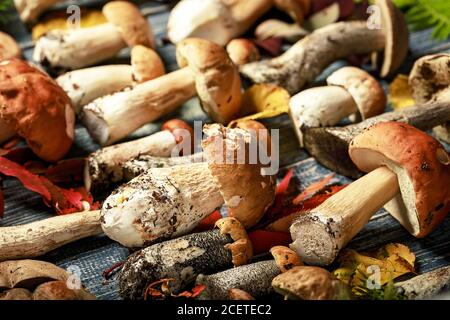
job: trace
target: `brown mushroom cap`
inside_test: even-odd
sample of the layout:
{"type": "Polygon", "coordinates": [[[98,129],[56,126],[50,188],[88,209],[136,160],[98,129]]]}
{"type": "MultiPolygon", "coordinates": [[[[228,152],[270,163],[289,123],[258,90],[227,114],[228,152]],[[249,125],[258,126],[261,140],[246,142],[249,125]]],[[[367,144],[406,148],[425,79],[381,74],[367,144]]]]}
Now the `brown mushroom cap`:
{"type": "Polygon", "coordinates": [[[139,10],[133,3],[126,1],[111,1],[104,5],[102,11],[107,20],[118,28],[124,40],[130,48],[136,45],[143,45],[151,48],[155,48],[155,41],[152,29],[145,17],[143,17],[139,10]]]}
{"type": "Polygon", "coordinates": [[[312,4],[310,0],[274,0],[275,6],[280,10],[284,11],[290,15],[299,25],[302,25],[304,19],[310,12],[312,4]]]}
{"type": "Polygon", "coordinates": [[[389,212],[412,234],[417,237],[423,237],[430,233],[446,216],[450,210],[450,159],[443,146],[433,138],[425,133],[409,125],[396,122],[387,122],[375,125],[353,139],[349,147],[349,153],[352,160],[361,171],[369,172],[381,166],[387,166],[397,174],[400,189],[400,193],[385,205],[385,209],[389,212]]]}
{"type": "Polygon", "coordinates": [[[346,89],[352,96],[357,106],[362,119],[366,119],[383,113],[386,105],[387,99],[384,91],[379,82],[364,70],[354,67],[343,67],[331,74],[327,79],[328,85],[340,86],[346,89]]]}
{"type": "Polygon", "coordinates": [[[79,289],[70,289],[67,285],[67,281],[50,281],[42,284],[37,287],[34,291],[32,296],[33,300],[95,300],[95,296],[81,288],[79,289]]]}
{"type": "Polygon", "coordinates": [[[177,45],[176,55],[178,64],[181,68],[189,66],[195,77],[196,89],[203,108],[214,121],[225,124],[236,118],[239,114],[242,97],[240,76],[238,70],[223,47],[204,39],[196,38],[190,38],[182,41],[177,45]]]}
{"type": "Polygon", "coordinates": [[[149,48],[142,45],[137,45],[132,48],[131,53],[131,64],[132,68],[133,78],[136,82],[140,83],[157,78],[165,74],[165,68],[163,63],[161,59],[158,54],[154,50],[149,48]]]}
{"type": "Polygon", "coordinates": [[[220,191],[229,210],[229,214],[237,219],[247,228],[253,226],[261,219],[265,212],[274,201],[275,191],[275,184],[274,177],[261,174],[262,165],[255,159],[249,161],[249,152],[250,144],[255,142],[251,134],[245,130],[237,128],[235,129],[226,128],[219,124],[205,125],[203,132],[207,135],[202,142],[204,153],[207,160],[209,169],[218,186],[220,191]],[[228,154],[221,150],[228,150],[228,154]]]}
{"type": "Polygon", "coordinates": [[[6,33],[0,31],[0,61],[15,58],[20,58],[22,54],[21,50],[19,46],[15,40],[9,35],[6,33]]]}
{"type": "Polygon", "coordinates": [[[375,4],[381,11],[381,22],[383,30],[385,34],[385,46],[382,59],[379,52],[374,54],[374,62],[380,69],[380,77],[386,77],[400,67],[408,53],[409,41],[409,32],[406,21],[401,11],[393,4],[391,0],[376,0],[375,4]]]}
{"type": "Polygon", "coordinates": [[[443,54],[437,54],[425,56],[416,61],[410,74],[409,81],[413,98],[419,104],[423,104],[429,101],[444,100],[450,100],[450,54],[441,53],[443,54]]]}
{"type": "Polygon", "coordinates": [[[247,39],[240,38],[238,39],[234,39],[229,42],[226,47],[227,52],[231,60],[237,65],[241,65],[259,60],[260,58],[260,54],[258,49],[255,44],[251,41],[247,39]]]}
{"type": "Polygon", "coordinates": [[[45,161],[57,161],[63,157],[71,147],[74,136],[75,113],[70,99],[61,87],[47,75],[24,61],[16,59],[0,61],[0,117],[4,122],[26,140],[33,152],[45,161]]]}

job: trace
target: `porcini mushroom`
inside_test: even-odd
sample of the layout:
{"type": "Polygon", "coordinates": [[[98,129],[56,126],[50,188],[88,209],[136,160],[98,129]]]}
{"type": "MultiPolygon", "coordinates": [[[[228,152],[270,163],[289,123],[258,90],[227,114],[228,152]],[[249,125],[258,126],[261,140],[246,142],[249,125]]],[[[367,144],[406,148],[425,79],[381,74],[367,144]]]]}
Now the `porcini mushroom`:
{"type": "Polygon", "coordinates": [[[49,76],[26,62],[18,59],[0,61],[0,118],[11,129],[26,140],[33,152],[42,159],[48,161],[56,161],[61,159],[71,147],[74,136],[74,126],[75,118],[74,111],[68,96],[49,76]]]}
{"type": "MultiPolygon", "coordinates": [[[[416,61],[410,74],[409,81],[412,95],[416,103],[421,105],[438,101],[446,102],[450,102],[450,54],[441,53],[443,54],[428,55],[421,58],[416,61]]],[[[437,137],[445,142],[450,143],[450,121],[446,124],[433,129],[437,137]]]]}
{"type": "Polygon", "coordinates": [[[226,47],[227,52],[231,60],[237,65],[242,65],[251,62],[259,60],[260,56],[258,48],[251,41],[247,39],[240,38],[238,39],[234,39],[229,42],[226,47]]]}
{"type": "Polygon", "coordinates": [[[203,38],[224,46],[231,40],[239,36],[249,29],[256,20],[271,8],[273,4],[273,0],[254,0],[250,1],[244,0],[182,0],[171,11],[168,22],[168,34],[169,38],[173,43],[177,43],[187,38],[194,37],[203,38]]]}
{"type": "Polygon", "coordinates": [[[175,149],[180,141],[177,141],[177,135],[174,131],[180,129],[184,129],[192,138],[193,130],[188,124],[179,119],[175,127],[173,124],[168,131],[163,124],[162,131],[139,139],[114,145],[100,149],[89,155],[86,164],[84,172],[84,182],[87,190],[94,190],[97,192],[110,186],[122,181],[124,177],[124,164],[133,159],[145,155],[157,157],[169,157],[176,154],[175,149]]]}
{"type": "Polygon", "coordinates": [[[111,1],[104,5],[103,9],[103,13],[109,22],[94,27],[65,30],[52,30],[37,40],[33,55],[33,59],[38,62],[45,65],[49,65],[54,68],[71,69],[77,69],[90,66],[115,56],[120,50],[127,46],[132,47],[136,45],[143,45],[150,48],[155,48],[154,38],[151,27],[145,18],[141,14],[136,6],[130,2],[124,1],[111,1]]]}
{"type": "Polygon", "coordinates": [[[241,66],[240,70],[243,75],[256,83],[272,83],[284,88],[292,94],[298,92],[306,85],[312,83],[315,79],[328,65],[337,60],[353,54],[361,54],[384,51],[384,59],[379,74],[384,77],[390,74],[399,67],[406,56],[408,48],[408,30],[404,18],[399,10],[394,6],[390,0],[377,0],[376,4],[381,10],[381,23],[383,27],[379,29],[369,29],[366,21],[339,22],[324,27],[315,31],[298,42],[280,56],[269,60],[264,60],[241,66]]]}
{"type": "Polygon", "coordinates": [[[442,145],[427,134],[409,125],[396,122],[386,122],[375,125],[353,139],[349,148],[350,157],[359,169],[369,173],[351,184],[308,213],[297,218],[290,227],[293,242],[291,246],[307,264],[328,265],[334,260],[338,253],[363,227],[375,212],[383,206],[397,220],[415,237],[422,238],[432,232],[450,211],[450,158],[442,145]]]}
{"type": "Polygon", "coordinates": [[[312,0],[274,0],[274,4],[279,10],[284,11],[289,14],[294,21],[299,25],[303,25],[302,24],[306,16],[310,13],[312,5],[312,0]]]}
{"type": "Polygon", "coordinates": [[[119,276],[119,290],[122,297],[126,299],[142,299],[148,285],[160,279],[169,278],[173,280],[168,283],[168,288],[171,293],[177,293],[195,280],[199,273],[208,273],[239,265],[235,262],[247,263],[252,255],[252,247],[245,230],[238,220],[229,217],[218,220],[218,229],[188,235],[155,244],[136,252],[127,259],[119,276]]]}
{"type": "Polygon", "coordinates": [[[186,101],[198,94],[203,108],[214,121],[226,124],[237,116],[240,109],[241,97],[241,84],[238,71],[223,48],[216,44],[203,39],[186,39],[177,45],[177,60],[181,69],[155,79],[136,85],[133,89],[98,98],[83,108],[82,120],[93,138],[103,145],[108,145],[123,138],[146,123],[154,120],[172,111],[186,101]]]}
{"type": "Polygon", "coordinates": [[[61,0],[14,0],[14,3],[17,10],[22,21],[26,23],[31,23],[35,21],[44,11],[61,0]]]}
{"type": "Polygon", "coordinates": [[[135,84],[144,82],[161,76],[165,73],[164,66],[160,58],[154,50],[137,44],[131,51],[131,65],[108,65],[86,68],[68,72],[58,77],[56,81],[68,94],[77,113],[78,114],[83,106],[100,97],[122,90],[135,84]]]}
{"type": "Polygon", "coordinates": [[[257,160],[251,164],[249,147],[255,143],[255,137],[250,132],[240,129],[229,129],[217,124],[205,126],[204,131],[208,137],[203,140],[202,144],[207,162],[182,165],[166,168],[153,168],[120,187],[110,196],[105,201],[102,208],[102,226],[105,233],[111,238],[128,247],[140,247],[159,240],[178,236],[188,233],[205,217],[225,203],[231,215],[236,218],[247,228],[257,223],[266,210],[273,203],[275,186],[272,176],[262,174],[263,166],[257,160]]]}
{"type": "Polygon", "coordinates": [[[387,100],[383,89],[377,80],[365,71],[355,67],[343,67],[330,75],[327,79],[328,87],[317,87],[305,90],[293,96],[290,100],[290,115],[300,142],[300,146],[304,148],[303,137],[303,131],[316,127],[333,126],[337,124],[346,117],[356,113],[358,118],[363,120],[383,113],[387,100]]]}
{"type": "Polygon", "coordinates": [[[22,55],[21,49],[15,40],[8,34],[0,31],[0,61],[15,58],[20,58],[22,55]]]}

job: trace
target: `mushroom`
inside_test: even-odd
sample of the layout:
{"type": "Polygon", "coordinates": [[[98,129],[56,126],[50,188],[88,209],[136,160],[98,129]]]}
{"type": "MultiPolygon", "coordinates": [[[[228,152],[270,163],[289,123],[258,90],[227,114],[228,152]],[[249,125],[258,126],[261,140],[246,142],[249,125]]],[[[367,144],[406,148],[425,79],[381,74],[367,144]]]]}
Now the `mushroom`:
{"type": "Polygon", "coordinates": [[[68,96],[49,76],[26,62],[18,59],[0,61],[0,106],[0,118],[5,125],[25,139],[34,153],[42,159],[48,161],[56,161],[61,159],[71,147],[74,136],[74,126],[75,118],[74,111],[68,96]]]}
{"type": "Polygon", "coordinates": [[[316,265],[328,265],[334,260],[338,253],[363,227],[375,212],[383,206],[397,220],[414,236],[420,238],[424,237],[434,230],[450,211],[450,157],[440,143],[425,133],[409,125],[396,122],[385,122],[373,126],[353,139],[349,148],[350,157],[359,169],[369,173],[334,195],[316,208],[294,220],[290,228],[293,241],[291,246],[302,258],[306,263],[316,265]]]}
{"type": "Polygon", "coordinates": [[[275,277],[272,282],[272,285],[275,291],[283,295],[287,298],[305,300],[349,300],[352,296],[350,289],[346,284],[336,278],[329,272],[325,269],[313,266],[297,266],[275,277]]]}
{"type": "Polygon", "coordinates": [[[0,31],[0,61],[15,58],[21,58],[22,54],[21,49],[15,40],[9,34],[0,31]]]}
{"type": "Polygon", "coordinates": [[[111,1],[104,5],[103,9],[103,13],[109,22],[94,27],[64,30],[52,30],[37,40],[33,55],[34,60],[44,65],[49,65],[53,68],[72,69],[78,69],[96,64],[109,58],[113,57],[122,49],[127,46],[132,47],[138,45],[143,45],[151,48],[155,48],[155,42],[151,27],[135,5],[130,2],[124,1],[111,1]]]}
{"type": "Polygon", "coordinates": [[[14,3],[17,10],[22,21],[26,23],[31,23],[37,20],[38,17],[47,9],[55,4],[61,0],[14,0],[14,3]]]}
{"type": "Polygon", "coordinates": [[[187,38],[194,37],[203,38],[215,42],[220,45],[224,46],[231,40],[241,35],[250,28],[255,21],[272,7],[274,0],[254,0],[250,1],[244,0],[181,0],[171,11],[168,22],[168,37],[173,43],[177,43],[187,38]]]}
{"type": "Polygon", "coordinates": [[[140,45],[136,45],[131,51],[131,65],[108,65],[86,68],[68,72],[58,77],[56,81],[67,93],[70,97],[77,114],[81,111],[82,106],[86,105],[97,98],[122,90],[135,84],[147,81],[162,76],[165,72],[163,63],[155,51],[140,45]]]}
{"type": "Polygon", "coordinates": [[[299,25],[302,25],[304,20],[306,16],[310,13],[312,5],[312,0],[274,0],[274,4],[279,10],[284,11],[289,14],[294,21],[299,25]]]}
{"type": "Polygon", "coordinates": [[[196,285],[204,285],[205,289],[200,294],[197,299],[202,300],[223,300],[232,299],[230,296],[230,290],[237,288],[243,290],[252,297],[259,298],[266,296],[273,291],[271,284],[273,278],[283,272],[287,272],[293,267],[302,265],[302,262],[295,252],[286,247],[280,246],[275,246],[270,251],[274,259],[272,260],[261,261],[240,266],[213,274],[208,275],[202,274],[198,275],[196,281],[196,285]]]}
{"type": "Polygon", "coordinates": [[[176,141],[179,134],[177,130],[182,129],[186,130],[186,134],[193,138],[193,130],[188,124],[181,120],[177,120],[176,126],[172,120],[169,124],[171,127],[166,130],[167,124],[164,124],[161,131],[140,139],[135,140],[102,148],[89,155],[85,165],[84,176],[84,182],[87,190],[93,190],[97,192],[117,183],[122,181],[124,177],[124,164],[133,159],[145,155],[159,157],[169,157],[177,153],[175,149],[180,141],[176,141]]]}
{"type": "Polygon", "coordinates": [[[260,59],[260,54],[258,49],[253,43],[253,42],[247,39],[240,38],[238,39],[234,39],[229,42],[226,47],[227,52],[231,60],[237,65],[242,65],[251,62],[256,61],[260,59]]]}
{"type": "MultiPolygon", "coordinates": [[[[409,81],[413,97],[416,103],[421,105],[437,101],[450,102],[450,54],[441,53],[443,54],[438,54],[425,56],[416,61],[410,74],[409,81]]],[[[434,128],[434,132],[438,138],[450,144],[450,121],[447,124],[434,128]]]]}
{"type": "MultiPolygon", "coordinates": [[[[317,30],[298,42],[280,56],[272,59],[250,63],[240,67],[241,74],[256,83],[272,83],[284,88],[292,94],[298,92],[307,85],[313,82],[318,75],[329,65],[335,61],[353,54],[361,54],[384,51],[384,58],[379,74],[384,77],[390,74],[399,67],[406,56],[408,48],[408,30],[403,16],[390,0],[377,0],[376,4],[381,10],[382,29],[369,29],[366,21],[337,22],[317,30]]],[[[382,60],[378,57],[377,61],[382,60]]]]}
{"type": "Polygon", "coordinates": [[[255,35],[257,39],[264,40],[270,38],[276,37],[281,38],[291,43],[295,43],[309,34],[309,32],[301,27],[296,23],[286,23],[286,22],[274,19],[270,19],[265,21],[264,21],[257,26],[255,30],[255,35]]]}
{"type": "Polygon", "coordinates": [[[26,224],[17,226],[4,227],[0,228],[0,261],[15,259],[31,258],[40,256],[73,241],[102,233],[100,222],[100,210],[94,211],[81,212],[68,215],[63,215],[49,218],[26,224]]]}
{"type": "Polygon", "coordinates": [[[165,278],[173,279],[169,284],[169,289],[173,293],[180,291],[195,280],[198,274],[212,272],[233,266],[238,259],[242,263],[248,263],[243,257],[250,259],[252,255],[252,248],[244,228],[236,219],[230,217],[219,220],[217,225],[218,229],[182,236],[178,238],[154,244],[135,253],[128,257],[119,275],[119,293],[125,299],[142,299],[147,286],[155,281],[165,278]]]}
{"type": "Polygon", "coordinates": [[[96,99],[82,109],[82,120],[93,138],[102,145],[108,145],[123,138],[146,123],[157,119],[173,110],[191,98],[197,93],[202,103],[202,107],[214,121],[226,124],[237,116],[240,110],[241,98],[241,84],[238,71],[223,48],[212,42],[202,39],[187,39],[177,44],[177,60],[181,69],[155,79],[140,84],[131,89],[96,99]]]}
{"type": "Polygon", "coordinates": [[[234,129],[226,128],[218,124],[204,126],[204,131],[207,136],[202,143],[207,162],[182,165],[166,168],[153,168],[120,187],[105,200],[102,209],[102,228],[107,236],[127,247],[140,247],[159,240],[179,236],[190,232],[200,221],[225,203],[231,216],[236,217],[247,229],[257,223],[274,200],[275,186],[273,176],[263,175],[264,167],[257,161],[251,163],[250,150],[257,143],[256,136],[247,131],[238,128],[234,129]]]}
{"type": "Polygon", "coordinates": [[[78,289],[72,289],[67,286],[69,280],[69,274],[63,269],[51,263],[37,260],[13,260],[0,262],[0,300],[93,300],[96,298],[82,287],[78,289]]]}
{"type": "Polygon", "coordinates": [[[385,93],[378,81],[365,71],[355,67],[343,67],[330,75],[327,79],[328,86],[324,87],[317,87],[305,90],[293,96],[290,100],[290,115],[300,142],[300,146],[304,148],[303,136],[303,132],[311,128],[329,126],[333,126],[339,123],[343,119],[353,114],[357,114],[357,119],[366,119],[383,113],[387,101],[385,93]]]}

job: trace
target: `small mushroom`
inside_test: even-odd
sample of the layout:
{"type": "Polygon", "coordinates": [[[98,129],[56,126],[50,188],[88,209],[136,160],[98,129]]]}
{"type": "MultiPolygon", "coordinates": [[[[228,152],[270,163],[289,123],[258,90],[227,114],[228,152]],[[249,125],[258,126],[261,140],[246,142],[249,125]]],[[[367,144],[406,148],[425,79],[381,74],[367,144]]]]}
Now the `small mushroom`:
{"type": "Polygon", "coordinates": [[[376,4],[381,10],[381,22],[383,27],[379,29],[368,29],[366,21],[339,22],[326,26],[315,31],[298,42],[280,56],[275,58],[247,64],[240,67],[241,74],[256,83],[271,83],[282,87],[292,94],[298,92],[307,85],[313,82],[318,75],[329,65],[335,61],[353,54],[363,54],[375,52],[384,52],[384,58],[380,59],[379,54],[377,61],[383,60],[380,70],[380,75],[384,77],[390,74],[399,67],[406,56],[408,48],[408,30],[403,16],[390,0],[377,0],[376,4]]]}
{"type": "MultiPolygon", "coordinates": [[[[441,53],[439,54],[424,56],[416,61],[410,74],[409,81],[413,97],[416,103],[423,105],[437,101],[450,102],[450,54],[441,53]]],[[[450,144],[450,121],[444,125],[440,126],[434,128],[434,132],[438,138],[450,144]]]]}
{"type": "Polygon", "coordinates": [[[22,54],[21,49],[15,40],[9,34],[0,31],[0,61],[15,58],[21,58],[22,54]]]}
{"type": "Polygon", "coordinates": [[[129,90],[98,98],[83,108],[82,115],[82,120],[93,138],[102,145],[108,145],[123,138],[146,123],[157,119],[173,110],[197,94],[201,101],[203,108],[214,121],[226,124],[237,116],[240,110],[241,98],[241,84],[238,71],[226,53],[225,49],[212,42],[201,39],[187,39],[177,44],[177,60],[181,69],[155,79],[140,84],[129,90]]]}
{"type": "Polygon", "coordinates": [[[229,290],[229,296],[230,300],[255,300],[255,298],[245,291],[240,289],[234,288],[233,288],[229,290]]]}
{"type": "Polygon", "coordinates": [[[317,87],[305,90],[293,96],[290,101],[290,115],[300,142],[301,147],[304,147],[303,136],[303,132],[312,128],[331,126],[337,125],[341,120],[351,115],[356,113],[358,120],[363,120],[383,113],[387,101],[385,93],[378,81],[365,71],[355,67],[344,67],[331,74],[327,79],[328,86],[324,87],[317,87]]]}
{"type": "Polygon", "coordinates": [[[62,88],[46,74],[24,61],[17,59],[0,61],[0,103],[2,107],[0,111],[0,118],[5,125],[25,139],[34,153],[42,159],[48,161],[56,161],[61,159],[71,147],[74,136],[74,130],[75,114],[69,98],[62,88]]]}
{"type": "Polygon", "coordinates": [[[17,10],[22,21],[26,23],[31,23],[35,22],[40,15],[46,10],[61,0],[14,0],[14,3],[17,10]]]}
{"type": "Polygon", "coordinates": [[[275,291],[290,299],[311,300],[347,300],[351,299],[351,291],[347,285],[334,277],[331,273],[324,269],[319,267],[309,266],[297,266],[275,277],[272,282],[272,285],[275,291]]]}
{"type": "Polygon", "coordinates": [[[334,260],[338,253],[364,226],[375,212],[379,210],[382,206],[414,236],[420,238],[424,237],[434,230],[450,211],[450,191],[448,181],[450,181],[450,158],[442,145],[435,139],[423,132],[409,125],[397,122],[385,122],[374,125],[353,139],[349,147],[350,158],[361,171],[368,173],[328,199],[316,208],[294,220],[290,228],[293,241],[291,246],[307,264],[328,265],[334,260]]]}
{"type": "Polygon", "coordinates": [[[209,40],[224,46],[231,40],[241,35],[250,28],[255,21],[271,8],[273,4],[273,0],[254,0],[250,1],[244,0],[181,0],[171,11],[168,22],[168,34],[169,38],[173,43],[177,43],[187,38],[196,37],[209,40]]]}
{"type": "Polygon", "coordinates": [[[153,134],[146,137],[102,148],[89,155],[86,164],[84,172],[84,182],[87,190],[93,190],[97,192],[124,180],[124,164],[133,159],[145,155],[159,157],[169,157],[175,154],[174,150],[179,142],[179,135],[176,131],[180,129],[186,130],[193,139],[193,129],[185,122],[177,119],[176,124],[173,120],[162,125],[162,131],[153,134]]]}
{"type": "Polygon", "coordinates": [[[68,94],[78,114],[83,106],[100,97],[120,91],[126,88],[161,76],[165,73],[163,64],[160,58],[154,50],[137,44],[131,51],[131,65],[108,65],[86,68],[68,72],[58,77],[56,81],[68,94]]]}
{"type": "Polygon", "coordinates": [[[275,184],[272,176],[262,174],[263,164],[249,162],[249,145],[256,142],[249,132],[238,128],[234,129],[226,128],[218,124],[204,126],[204,131],[207,136],[202,143],[207,162],[182,165],[166,168],[153,168],[120,187],[110,196],[105,201],[102,208],[102,228],[109,237],[128,247],[140,247],[159,240],[178,236],[188,233],[204,218],[225,203],[231,216],[235,217],[247,228],[257,223],[274,199],[275,184]]]}
{"type": "Polygon", "coordinates": [[[151,27],[135,5],[130,2],[124,1],[111,1],[104,5],[103,12],[108,22],[94,27],[65,30],[52,30],[37,40],[33,55],[33,60],[44,65],[49,65],[54,68],[59,68],[72,70],[90,66],[115,56],[120,50],[127,46],[132,47],[138,45],[143,45],[150,48],[155,48],[155,42],[151,27]]]}
{"type": "Polygon", "coordinates": [[[234,39],[229,42],[226,47],[227,52],[231,60],[237,65],[242,65],[251,62],[256,61],[260,59],[260,54],[258,48],[251,41],[247,39],[240,38],[238,39],[234,39]]]}

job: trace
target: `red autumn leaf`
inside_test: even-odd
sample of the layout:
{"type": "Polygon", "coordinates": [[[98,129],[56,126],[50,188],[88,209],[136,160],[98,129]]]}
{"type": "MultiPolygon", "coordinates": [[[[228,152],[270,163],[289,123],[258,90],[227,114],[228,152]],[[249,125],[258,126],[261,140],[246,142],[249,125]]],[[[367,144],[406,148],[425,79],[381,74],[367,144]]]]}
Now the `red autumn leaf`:
{"type": "Polygon", "coordinates": [[[290,168],[284,177],[278,185],[276,189],[276,195],[285,194],[288,188],[290,182],[293,176],[293,170],[294,169],[290,168]]]}
{"type": "Polygon", "coordinates": [[[326,186],[333,177],[333,173],[322,180],[314,183],[310,185],[302,192],[292,201],[294,205],[296,205],[300,203],[306,199],[313,194],[322,189],[326,186]]]}
{"type": "Polygon", "coordinates": [[[286,232],[279,232],[263,230],[256,230],[249,233],[248,236],[252,243],[253,249],[254,254],[258,254],[267,252],[274,246],[281,245],[285,246],[289,245],[292,241],[290,234],[286,232]]]}
{"type": "Polygon", "coordinates": [[[282,49],[283,39],[279,37],[271,37],[273,38],[269,38],[262,40],[258,40],[260,39],[253,40],[256,46],[258,47],[272,56],[277,56],[281,54],[282,49]]]}
{"type": "Polygon", "coordinates": [[[23,166],[24,168],[32,173],[39,175],[44,174],[47,169],[47,168],[46,164],[41,161],[37,160],[32,160],[24,163],[23,166]]]}
{"type": "Polygon", "coordinates": [[[213,229],[217,220],[221,219],[222,217],[221,213],[217,210],[215,211],[205,218],[198,224],[194,231],[195,232],[201,232],[213,229]]]}
{"type": "Polygon", "coordinates": [[[196,286],[190,291],[184,291],[179,294],[175,295],[176,294],[172,294],[172,297],[178,298],[182,297],[187,298],[194,298],[201,294],[204,290],[205,290],[206,286],[202,284],[196,286]]]}
{"type": "Polygon", "coordinates": [[[3,218],[5,206],[4,205],[4,197],[3,188],[1,188],[0,191],[0,218],[3,218]]]}
{"type": "Polygon", "coordinates": [[[4,143],[2,146],[3,149],[11,149],[15,147],[16,145],[22,141],[23,140],[17,137],[14,137],[4,143]]]}
{"type": "Polygon", "coordinates": [[[269,208],[264,218],[270,220],[277,216],[282,209],[283,208],[283,204],[289,184],[293,176],[293,170],[291,167],[276,188],[274,204],[269,208]]]}
{"type": "Polygon", "coordinates": [[[32,159],[38,159],[36,155],[34,154],[30,148],[26,147],[18,147],[20,148],[10,149],[11,150],[4,149],[0,152],[0,156],[1,156],[19,164],[23,164],[32,159]]]}
{"type": "Polygon", "coordinates": [[[44,173],[47,178],[54,183],[58,184],[61,183],[67,183],[81,181],[83,180],[83,172],[86,159],[82,158],[74,158],[72,159],[62,160],[55,165],[48,168],[44,173]]]}
{"type": "Polygon", "coordinates": [[[339,10],[340,14],[339,18],[340,20],[344,19],[348,17],[354,12],[355,8],[355,4],[354,0],[340,0],[338,1],[339,5],[339,10]]]}

